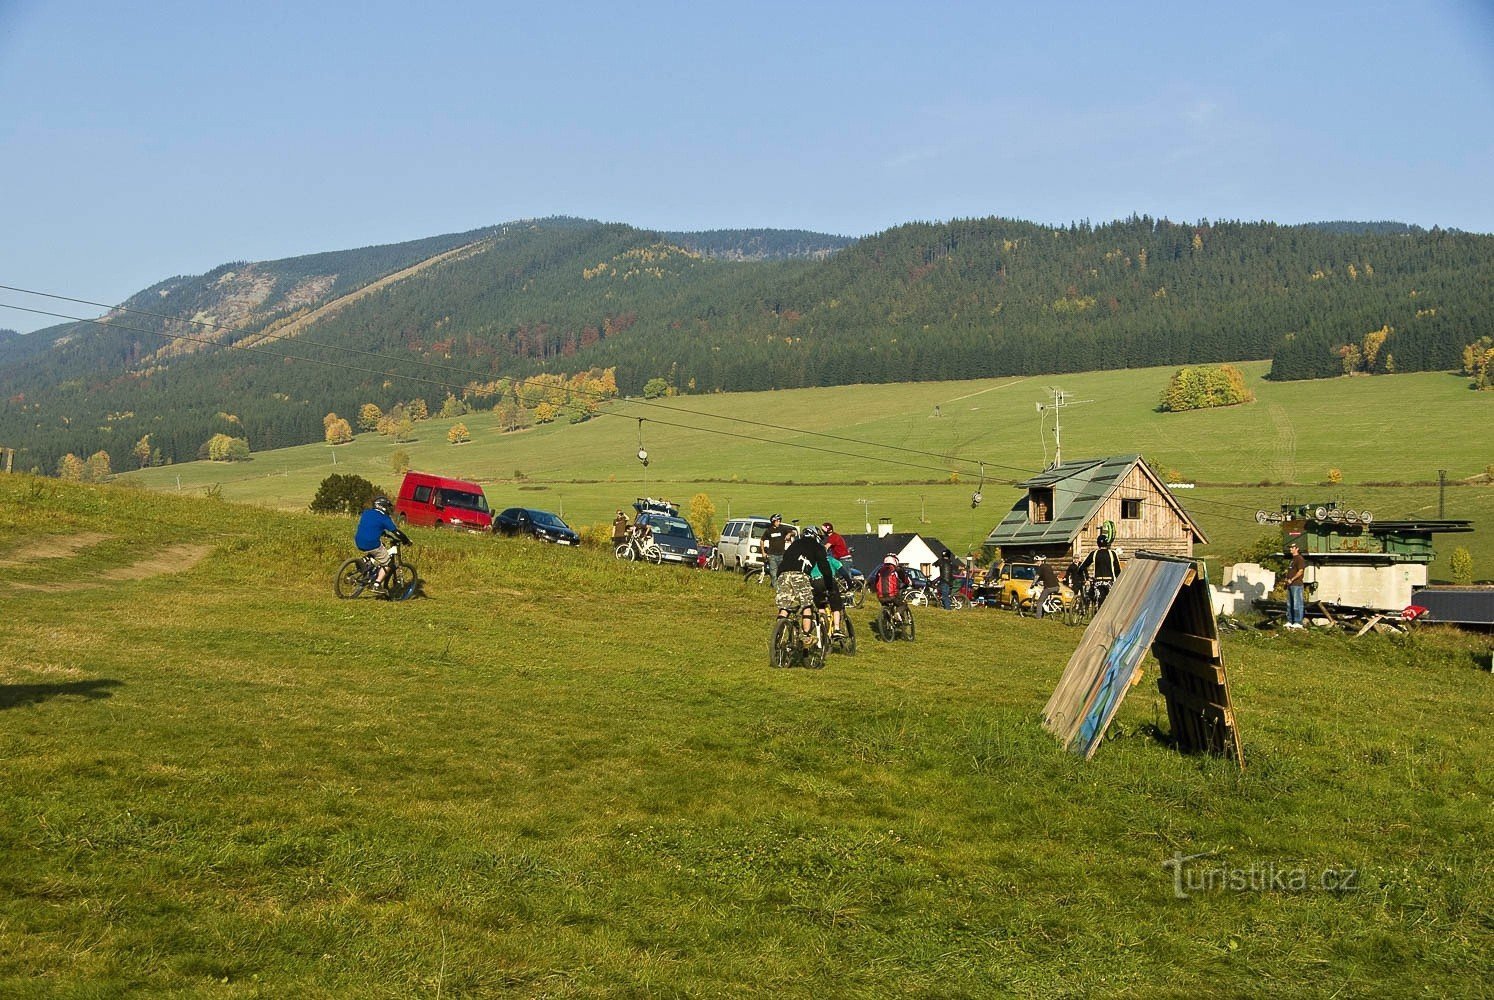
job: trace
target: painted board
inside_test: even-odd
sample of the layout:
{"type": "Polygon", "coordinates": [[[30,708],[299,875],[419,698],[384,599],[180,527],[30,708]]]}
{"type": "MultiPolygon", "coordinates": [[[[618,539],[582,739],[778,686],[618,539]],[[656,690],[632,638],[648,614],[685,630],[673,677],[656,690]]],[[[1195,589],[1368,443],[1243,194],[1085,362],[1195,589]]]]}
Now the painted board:
{"type": "Polygon", "coordinates": [[[1195,576],[1191,560],[1140,556],[1131,560],[1080,641],[1044,711],[1044,727],[1058,737],[1067,750],[1091,758],[1126,693],[1140,677],[1142,662],[1182,587],[1195,576]]]}

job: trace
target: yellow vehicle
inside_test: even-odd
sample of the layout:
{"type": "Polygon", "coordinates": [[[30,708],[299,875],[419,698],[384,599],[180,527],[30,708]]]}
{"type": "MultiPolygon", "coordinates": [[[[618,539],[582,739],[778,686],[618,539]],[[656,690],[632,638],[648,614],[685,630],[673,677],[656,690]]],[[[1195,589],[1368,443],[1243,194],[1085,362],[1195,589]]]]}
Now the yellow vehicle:
{"type": "MultiPolygon", "coordinates": [[[[1003,566],[999,581],[998,599],[1001,606],[1023,613],[1032,613],[1032,593],[1037,585],[1037,565],[1029,562],[1008,562],[1003,566]]],[[[1066,586],[1061,583],[1058,592],[1049,594],[1044,598],[1045,613],[1060,613],[1074,602],[1075,594],[1066,586]]]]}

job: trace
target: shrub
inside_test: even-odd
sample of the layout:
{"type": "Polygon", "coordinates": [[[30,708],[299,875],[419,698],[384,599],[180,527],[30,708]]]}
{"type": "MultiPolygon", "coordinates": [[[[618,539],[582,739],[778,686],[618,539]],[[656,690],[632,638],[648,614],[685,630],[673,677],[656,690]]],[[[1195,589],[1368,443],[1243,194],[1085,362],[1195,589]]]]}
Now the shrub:
{"type": "Polygon", "coordinates": [[[401,475],[410,469],[410,456],[407,451],[401,449],[393,452],[390,456],[389,460],[392,471],[397,475],[401,475]]]}
{"type": "Polygon", "coordinates": [[[388,496],[382,489],[362,477],[351,474],[332,474],[322,481],[309,507],[312,512],[323,513],[356,513],[369,506],[377,496],[388,496]]]}
{"type": "Polygon", "coordinates": [[[1175,373],[1161,397],[1159,409],[1172,412],[1233,405],[1254,401],[1254,396],[1245,383],[1243,373],[1235,366],[1226,364],[1183,367],[1175,373]]]}
{"type": "Polygon", "coordinates": [[[1449,560],[1449,569],[1453,583],[1461,585],[1470,585],[1473,581],[1473,562],[1470,551],[1465,547],[1459,546],[1453,550],[1449,560]]]}
{"type": "Polygon", "coordinates": [[[1329,469],[1327,475],[1327,479],[1330,484],[1338,484],[1342,482],[1343,478],[1342,472],[1339,468],[1335,467],[1329,469]]]}

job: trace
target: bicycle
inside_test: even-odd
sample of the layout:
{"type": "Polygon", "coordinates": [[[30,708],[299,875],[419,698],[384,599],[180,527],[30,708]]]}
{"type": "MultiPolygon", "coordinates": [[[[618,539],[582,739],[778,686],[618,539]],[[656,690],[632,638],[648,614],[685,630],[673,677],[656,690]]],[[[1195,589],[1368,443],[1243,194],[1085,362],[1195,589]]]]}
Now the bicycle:
{"type": "Polygon", "coordinates": [[[788,614],[776,618],[770,643],[770,665],[775,668],[802,666],[811,669],[820,669],[824,667],[831,642],[827,621],[811,601],[792,610],[788,614]],[[804,631],[803,620],[807,610],[811,629],[804,631]]]}
{"type": "Polygon", "coordinates": [[[635,536],[616,546],[613,553],[617,559],[629,561],[646,561],[655,565],[661,564],[663,559],[663,552],[660,546],[651,537],[646,541],[642,541],[635,536]]]}
{"type": "Polygon", "coordinates": [[[371,556],[364,555],[346,560],[339,568],[334,578],[334,591],[340,599],[355,599],[366,591],[390,601],[402,601],[414,596],[419,586],[419,577],[415,567],[401,560],[399,544],[389,545],[390,560],[384,586],[380,588],[375,585],[379,568],[371,556]]]}
{"type": "MultiPolygon", "coordinates": [[[[1042,605],[1045,615],[1061,615],[1067,606],[1060,592],[1051,592],[1044,595],[1042,605]]],[[[1014,590],[1011,596],[1010,607],[1016,612],[1019,617],[1035,616],[1035,610],[1034,599],[1030,596],[1020,599],[1014,590]]]]}
{"type": "Polygon", "coordinates": [[[916,627],[912,611],[908,605],[902,603],[882,604],[878,627],[878,631],[883,641],[891,642],[901,638],[915,642],[916,627]]]}
{"type": "Polygon", "coordinates": [[[837,582],[845,609],[859,608],[864,604],[866,588],[865,578],[852,577],[848,579],[841,577],[837,577],[837,582]]]}
{"type": "Polygon", "coordinates": [[[748,565],[743,571],[743,583],[751,585],[771,584],[773,581],[765,560],[756,565],[748,565]]]}
{"type": "Polygon", "coordinates": [[[1065,625],[1072,626],[1087,625],[1099,607],[1098,593],[1093,581],[1088,581],[1075,595],[1074,599],[1063,609],[1062,616],[1065,625]]]}

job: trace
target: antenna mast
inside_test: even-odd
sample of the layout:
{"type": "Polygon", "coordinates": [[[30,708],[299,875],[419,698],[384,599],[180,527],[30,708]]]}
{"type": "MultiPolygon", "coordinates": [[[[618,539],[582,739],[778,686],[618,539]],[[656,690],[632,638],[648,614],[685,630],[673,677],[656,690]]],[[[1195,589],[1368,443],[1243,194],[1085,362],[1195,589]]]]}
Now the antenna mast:
{"type": "Polygon", "coordinates": [[[1046,388],[1050,395],[1050,404],[1036,403],[1037,412],[1042,413],[1051,408],[1055,418],[1055,452],[1053,466],[1062,465],[1061,450],[1061,411],[1063,407],[1094,402],[1094,400],[1075,400],[1068,397],[1067,393],[1060,388],[1050,386],[1046,388]]]}

